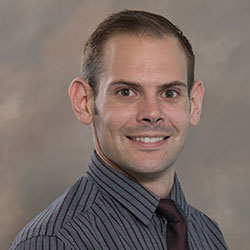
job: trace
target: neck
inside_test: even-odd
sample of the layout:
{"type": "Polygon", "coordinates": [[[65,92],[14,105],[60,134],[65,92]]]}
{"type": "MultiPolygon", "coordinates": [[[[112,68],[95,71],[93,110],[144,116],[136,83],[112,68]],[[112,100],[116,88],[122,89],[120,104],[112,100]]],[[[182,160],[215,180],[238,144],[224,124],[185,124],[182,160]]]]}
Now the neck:
{"type": "Polygon", "coordinates": [[[137,182],[147,189],[154,193],[157,197],[161,198],[165,198],[169,197],[171,191],[173,186],[174,180],[174,176],[175,172],[173,166],[172,168],[170,167],[166,173],[160,175],[160,177],[152,179],[138,178],[138,180],[137,182]]]}

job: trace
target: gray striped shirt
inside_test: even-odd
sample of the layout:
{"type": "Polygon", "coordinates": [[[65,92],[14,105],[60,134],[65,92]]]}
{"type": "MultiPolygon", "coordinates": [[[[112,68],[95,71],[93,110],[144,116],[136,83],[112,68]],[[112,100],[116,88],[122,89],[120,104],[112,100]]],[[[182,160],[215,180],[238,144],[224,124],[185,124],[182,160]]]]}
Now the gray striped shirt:
{"type": "MultiPolygon", "coordinates": [[[[18,235],[9,249],[28,250],[34,249],[38,250],[77,249],[124,249],[129,250],[133,249],[154,250],[167,249],[166,235],[167,221],[162,217],[154,212],[160,200],[154,194],[140,185],[127,178],[105,164],[94,151],[92,155],[88,170],[85,176],[79,178],[67,191],[27,225],[18,235]]],[[[186,219],[188,228],[188,239],[190,250],[211,249],[216,249],[223,250],[227,249],[223,236],[216,223],[201,212],[189,205],[186,201],[177,177],[176,175],[170,197],[175,203],[180,211],[186,219]]]]}

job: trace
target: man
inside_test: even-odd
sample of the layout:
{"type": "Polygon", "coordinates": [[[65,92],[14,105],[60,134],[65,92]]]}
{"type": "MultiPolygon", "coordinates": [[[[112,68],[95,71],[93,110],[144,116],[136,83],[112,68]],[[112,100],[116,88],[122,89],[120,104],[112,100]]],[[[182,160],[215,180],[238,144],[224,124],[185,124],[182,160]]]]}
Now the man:
{"type": "Polygon", "coordinates": [[[177,178],[174,164],[184,145],[189,125],[197,125],[200,117],[203,94],[203,83],[194,79],[194,56],[190,43],[178,28],[162,16],[142,11],[123,11],[112,15],[100,24],[85,45],[82,63],[82,77],[74,79],[69,88],[69,93],[75,115],[85,125],[92,125],[95,148],[90,161],[87,173],[82,177],[49,207],[29,223],[19,234],[10,249],[151,249],[167,249],[172,250],[193,249],[228,249],[216,223],[187,203],[177,178]]]}

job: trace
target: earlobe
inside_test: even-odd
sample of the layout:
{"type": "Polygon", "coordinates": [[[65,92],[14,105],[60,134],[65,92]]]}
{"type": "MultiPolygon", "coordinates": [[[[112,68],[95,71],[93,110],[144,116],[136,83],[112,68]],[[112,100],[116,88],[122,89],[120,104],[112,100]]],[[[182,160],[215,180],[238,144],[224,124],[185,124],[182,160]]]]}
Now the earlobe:
{"type": "Polygon", "coordinates": [[[198,124],[199,122],[202,109],[202,102],[204,93],[204,89],[203,84],[201,81],[197,80],[194,83],[190,93],[190,125],[194,126],[198,124]]]}
{"type": "Polygon", "coordinates": [[[76,116],[83,124],[87,125],[91,124],[92,120],[92,104],[93,96],[91,87],[89,85],[84,79],[80,78],[75,78],[71,83],[69,87],[68,93],[70,97],[72,105],[72,108],[76,116]]]}

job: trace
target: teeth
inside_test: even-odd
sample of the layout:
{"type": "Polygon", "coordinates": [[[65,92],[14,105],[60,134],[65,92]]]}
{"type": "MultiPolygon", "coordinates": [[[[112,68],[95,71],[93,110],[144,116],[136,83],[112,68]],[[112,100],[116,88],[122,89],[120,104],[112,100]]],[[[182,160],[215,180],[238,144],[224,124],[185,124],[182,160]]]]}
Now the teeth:
{"type": "Polygon", "coordinates": [[[158,142],[164,140],[164,137],[152,137],[154,138],[146,137],[133,137],[132,139],[135,141],[139,142],[152,143],[158,142]]]}

